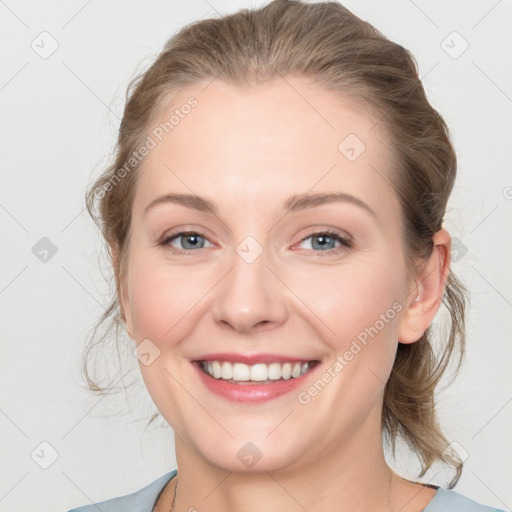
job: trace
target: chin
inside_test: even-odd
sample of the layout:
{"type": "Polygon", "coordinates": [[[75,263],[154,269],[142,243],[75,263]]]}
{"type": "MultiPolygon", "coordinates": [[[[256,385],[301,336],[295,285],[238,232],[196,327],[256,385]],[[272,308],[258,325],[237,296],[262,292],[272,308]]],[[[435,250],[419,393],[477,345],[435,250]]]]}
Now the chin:
{"type": "MultiPolygon", "coordinates": [[[[204,442],[205,436],[201,437],[199,444],[195,448],[204,460],[224,471],[243,474],[258,474],[268,472],[288,471],[305,464],[304,455],[306,447],[298,444],[294,445],[280,441],[273,441],[269,439],[264,439],[261,435],[252,437],[253,441],[250,441],[251,436],[237,436],[233,438],[226,434],[224,441],[210,439],[208,443],[204,442]]],[[[289,435],[288,439],[298,439],[298,437],[289,435]]]]}

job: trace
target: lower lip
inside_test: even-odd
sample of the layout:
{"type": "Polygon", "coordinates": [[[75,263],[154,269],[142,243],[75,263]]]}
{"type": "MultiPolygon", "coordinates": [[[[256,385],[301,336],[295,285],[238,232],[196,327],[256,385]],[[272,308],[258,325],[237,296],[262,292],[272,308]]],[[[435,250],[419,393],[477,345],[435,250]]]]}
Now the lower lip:
{"type": "Polygon", "coordinates": [[[245,383],[237,384],[221,379],[217,379],[204,372],[201,368],[199,362],[196,361],[192,363],[198,373],[201,380],[209,390],[217,395],[234,402],[243,403],[261,403],[269,401],[285,394],[289,393],[303,385],[306,377],[316,370],[317,363],[305,374],[299,377],[286,380],[279,380],[266,384],[249,384],[245,383]]]}

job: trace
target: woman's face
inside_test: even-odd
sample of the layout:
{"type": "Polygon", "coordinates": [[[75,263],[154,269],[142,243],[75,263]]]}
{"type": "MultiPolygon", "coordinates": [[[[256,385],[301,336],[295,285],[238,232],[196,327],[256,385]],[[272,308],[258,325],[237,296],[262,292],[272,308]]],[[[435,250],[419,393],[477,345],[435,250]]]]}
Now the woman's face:
{"type": "Polygon", "coordinates": [[[392,367],[406,307],[415,297],[407,278],[402,241],[399,204],[390,185],[392,170],[390,146],[376,118],[300,77],[291,77],[241,89],[218,80],[185,88],[159,118],[136,186],[123,305],[129,334],[137,343],[142,375],[155,404],[177,435],[177,442],[206,462],[230,471],[273,470],[303,466],[342,448],[380,439],[383,390],[392,367]],[[210,365],[216,376],[205,375],[198,361],[219,361],[210,365]],[[306,361],[316,361],[304,375],[296,376],[306,361]],[[340,194],[337,200],[326,201],[321,195],[340,194]],[[173,201],[170,194],[183,196],[173,201]]]}

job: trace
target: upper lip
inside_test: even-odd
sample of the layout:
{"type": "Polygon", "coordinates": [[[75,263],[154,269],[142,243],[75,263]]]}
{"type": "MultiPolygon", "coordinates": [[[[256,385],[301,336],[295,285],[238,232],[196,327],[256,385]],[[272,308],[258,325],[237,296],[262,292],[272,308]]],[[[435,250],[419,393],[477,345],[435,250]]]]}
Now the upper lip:
{"type": "Polygon", "coordinates": [[[248,355],[235,353],[212,353],[214,354],[209,354],[193,359],[196,361],[225,361],[235,363],[235,362],[244,363],[248,365],[253,365],[259,363],[270,364],[276,362],[282,363],[289,362],[304,362],[315,361],[318,359],[303,357],[295,357],[291,356],[267,353],[264,353],[248,355]]]}

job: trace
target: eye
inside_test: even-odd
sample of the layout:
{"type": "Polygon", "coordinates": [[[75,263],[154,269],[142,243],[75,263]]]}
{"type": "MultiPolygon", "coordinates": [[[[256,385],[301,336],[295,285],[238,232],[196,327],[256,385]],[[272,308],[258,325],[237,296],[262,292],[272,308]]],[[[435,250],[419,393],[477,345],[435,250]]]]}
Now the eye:
{"type": "Polygon", "coordinates": [[[352,243],[350,239],[341,235],[340,233],[334,231],[326,230],[325,231],[312,233],[302,240],[301,244],[311,239],[311,248],[316,252],[326,252],[331,254],[340,250],[346,250],[352,248],[352,243]],[[334,247],[336,242],[339,243],[338,247],[334,247]]]}
{"type": "Polygon", "coordinates": [[[159,245],[168,247],[171,252],[190,251],[194,252],[194,249],[200,249],[204,248],[204,244],[207,239],[199,233],[192,231],[182,231],[171,235],[165,238],[159,245]],[[182,247],[177,247],[172,243],[176,241],[180,241],[179,245],[182,247]]]}
{"type": "MultiPolygon", "coordinates": [[[[308,240],[312,241],[311,245],[313,252],[331,253],[349,249],[353,247],[352,241],[348,238],[335,231],[327,230],[319,232],[314,232],[302,239],[301,244],[308,240]],[[340,245],[335,246],[336,242],[340,245]]],[[[159,244],[167,248],[172,252],[179,253],[190,253],[195,251],[195,249],[201,249],[205,248],[205,242],[213,246],[204,235],[194,231],[180,231],[164,238],[159,244]],[[175,246],[175,242],[179,242],[179,246],[175,246]]]]}

